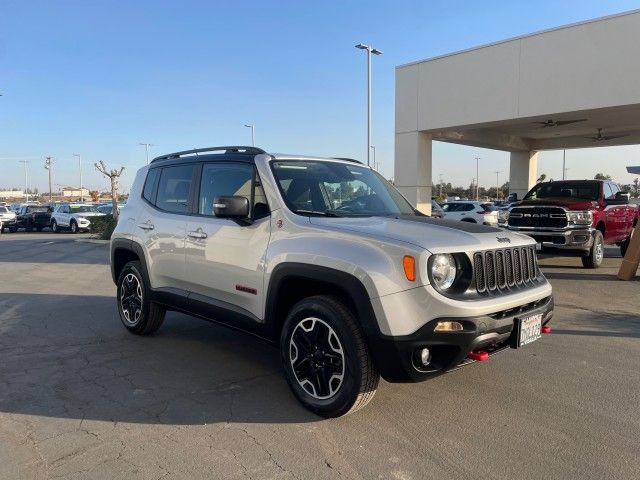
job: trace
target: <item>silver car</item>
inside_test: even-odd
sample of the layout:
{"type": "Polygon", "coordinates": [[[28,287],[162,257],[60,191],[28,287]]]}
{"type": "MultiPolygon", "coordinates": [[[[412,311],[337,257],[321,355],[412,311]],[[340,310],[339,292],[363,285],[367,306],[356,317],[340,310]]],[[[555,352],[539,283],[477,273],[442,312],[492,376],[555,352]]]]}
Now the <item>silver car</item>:
{"type": "Polygon", "coordinates": [[[500,350],[525,346],[550,330],[548,325],[553,313],[552,289],[537,266],[534,241],[530,237],[477,224],[434,219],[418,213],[394,187],[371,169],[354,160],[270,154],[253,147],[220,147],[179,152],[159,157],[138,171],[127,202],[111,240],[111,270],[117,289],[117,306],[123,326],[136,335],[153,334],[162,324],[166,310],[174,309],[257,335],[279,346],[286,378],[296,398],[311,411],[326,417],[345,415],[366,405],[374,395],[380,376],[391,382],[422,381],[463,365],[485,360],[500,350]]]}

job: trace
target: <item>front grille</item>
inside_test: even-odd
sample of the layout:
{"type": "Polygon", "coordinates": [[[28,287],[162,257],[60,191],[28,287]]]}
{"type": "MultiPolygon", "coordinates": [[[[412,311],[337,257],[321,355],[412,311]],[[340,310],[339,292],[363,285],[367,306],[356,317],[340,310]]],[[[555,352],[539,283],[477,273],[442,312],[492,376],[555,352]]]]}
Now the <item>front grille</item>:
{"type": "Polygon", "coordinates": [[[527,246],[480,252],[476,252],[473,257],[475,290],[479,293],[494,292],[529,286],[536,282],[539,275],[535,246],[527,246]]]}
{"type": "Polygon", "coordinates": [[[563,228],[567,226],[567,218],[565,210],[559,207],[514,207],[509,213],[508,225],[515,227],[546,228],[563,228]]]}

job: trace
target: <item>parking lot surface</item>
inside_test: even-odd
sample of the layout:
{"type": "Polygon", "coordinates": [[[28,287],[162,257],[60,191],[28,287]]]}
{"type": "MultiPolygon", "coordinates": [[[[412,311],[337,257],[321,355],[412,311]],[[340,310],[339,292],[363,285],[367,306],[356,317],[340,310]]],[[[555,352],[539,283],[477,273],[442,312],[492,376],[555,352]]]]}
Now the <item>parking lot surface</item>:
{"type": "Polygon", "coordinates": [[[578,258],[542,257],[541,266],[554,287],[556,306],[552,334],[519,350],[509,350],[491,359],[420,384],[381,384],[374,400],[366,409],[341,419],[323,420],[304,410],[294,399],[282,377],[277,350],[259,340],[177,313],[169,313],[162,329],[154,337],[136,337],[126,332],[117,317],[106,244],[86,242],[86,235],[20,233],[0,236],[0,478],[128,478],[383,479],[513,478],[638,479],[640,459],[640,281],[621,282],[614,279],[620,262],[618,249],[608,249],[604,267],[593,271],[582,269],[578,258]]]}

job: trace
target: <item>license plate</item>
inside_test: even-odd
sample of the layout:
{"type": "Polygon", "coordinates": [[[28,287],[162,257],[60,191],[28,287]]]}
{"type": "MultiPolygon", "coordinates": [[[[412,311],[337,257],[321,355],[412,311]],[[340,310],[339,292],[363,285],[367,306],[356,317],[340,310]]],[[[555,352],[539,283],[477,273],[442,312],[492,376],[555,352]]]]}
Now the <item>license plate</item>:
{"type": "Polygon", "coordinates": [[[518,339],[517,348],[533,342],[541,337],[542,313],[516,320],[516,323],[518,335],[518,339]]]}

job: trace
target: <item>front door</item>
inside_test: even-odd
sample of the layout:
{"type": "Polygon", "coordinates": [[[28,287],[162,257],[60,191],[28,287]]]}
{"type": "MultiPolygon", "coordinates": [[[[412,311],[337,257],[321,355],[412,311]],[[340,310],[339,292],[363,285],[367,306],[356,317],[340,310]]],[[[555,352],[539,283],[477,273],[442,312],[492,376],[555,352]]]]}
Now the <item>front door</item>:
{"type": "Polygon", "coordinates": [[[270,236],[270,214],[266,199],[253,165],[246,163],[233,163],[214,162],[203,164],[196,213],[187,223],[186,242],[186,265],[189,288],[193,297],[205,302],[212,301],[243,310],[258,318],[262,317],[264,293],[264,262],[270,236]],[[246,222],[213,216],[214,199],[219,196],[245,196],[250,200],[252,221],[246,222]]]}

